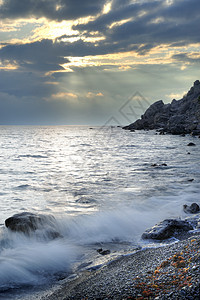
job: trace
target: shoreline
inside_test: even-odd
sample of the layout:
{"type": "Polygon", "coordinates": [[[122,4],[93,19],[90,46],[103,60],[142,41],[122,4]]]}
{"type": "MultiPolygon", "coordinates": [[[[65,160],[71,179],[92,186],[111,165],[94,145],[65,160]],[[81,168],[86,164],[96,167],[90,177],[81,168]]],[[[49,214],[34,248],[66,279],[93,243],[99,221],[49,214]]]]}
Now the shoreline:
{"type": "Polygon", "coordinates": [[[84,271],[79,277],[63,283],[61,287],[50,294],[42,297],[42,300],[53,300],[57,299],[62,300],[72,299],[76,300],[81,299],[142,299],[200,299],[200,232],[194,232],[190,238],[157,248],[147,248],[130,255],[121,257],[115,260],[95,271],[84,271]]]}

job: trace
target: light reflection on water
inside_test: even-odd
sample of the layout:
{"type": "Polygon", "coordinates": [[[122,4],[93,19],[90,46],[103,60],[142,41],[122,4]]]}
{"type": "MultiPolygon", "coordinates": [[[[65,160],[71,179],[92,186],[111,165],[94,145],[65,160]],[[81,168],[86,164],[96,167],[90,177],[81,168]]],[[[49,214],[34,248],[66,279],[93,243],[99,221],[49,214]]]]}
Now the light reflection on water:
{"type": "Polygon", "coordinates": [[[17,212],[26,210],[30,211],[50,212],[54,214],[70,214],[91,213],[98,210],[107,209],[121,205],[135,206],[151,197],[164,197],[168,195],[176,195],[178,189],[187,193],[188,179],[196,177],[193,186],[199,184],[199,154],[200,141],[196,139],[197,146],[192,149],[186,146],[191,137],[167,136],[155,135],[155,132],[143,132],[133,133],[117,128],[100,129],[96,127],[92,130],[87,127],[62,126],[58,127],[0,127],[0,156],[1,160],[0,175],[1,220],[17,212]],[[159,164],[166,163],[168,166],[152,167],[154,163],[159,164]]]}

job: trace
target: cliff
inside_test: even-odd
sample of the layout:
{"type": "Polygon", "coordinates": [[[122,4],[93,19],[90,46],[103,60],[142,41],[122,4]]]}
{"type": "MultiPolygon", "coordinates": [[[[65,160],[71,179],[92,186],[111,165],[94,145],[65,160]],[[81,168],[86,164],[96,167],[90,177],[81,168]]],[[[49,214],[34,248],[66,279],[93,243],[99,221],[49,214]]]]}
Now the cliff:
{"type": "Polygon", "coordinates": [[[196,80],[193,86],[183,98],[179,100],[174,100],[168,104],[164,104],[162,100],[160,100],[152,104],[141,117],[141,119],[139,119],[133,123],[127,126],[123,127],[123,129],[132,130],[146,130],[159,129],[160,132],[164,132],[174,134],[187,134],[200,135],[200,81],[196,80]]]}

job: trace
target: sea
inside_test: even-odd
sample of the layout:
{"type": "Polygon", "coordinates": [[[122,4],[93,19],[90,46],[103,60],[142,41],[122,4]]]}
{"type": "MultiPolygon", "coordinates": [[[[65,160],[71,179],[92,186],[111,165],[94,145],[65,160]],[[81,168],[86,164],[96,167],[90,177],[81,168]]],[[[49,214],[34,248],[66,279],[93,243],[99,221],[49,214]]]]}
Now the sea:
{"type": "MultiPolygon", "coordinates": [[[[121,256],[139,251],[145,247],[157,247],[161,244],[142,240],[141,235],[146,229],[167,218],[183,218],[187,216],[183,210],[183,204],[199,203],[200,195],[200,138],[190,136],[160,135],[155,131],[141,131],[131,132],[115,126],[92,127],[86,126],[0,126],[0,299],[41,299],[51,291],[55,290],[68,280],[72,279],[85,270],[94,270],[121,256]],[[52,239],[47,237],[45,224],[43,230],[37,230],[28,235],[21,232],[13,232],[5,227],[5,220],[12,215],[27,212],[54,217],[54,227],[59,234],[58,238],[52,239]],[[102,255],[99,249],[108,250],[106,255],[102,255]],[[192,148],[187,145],[191,142],[196,144],[192,148]]],[[[175,242],[175,238],[166,242],[175,242]]]]}

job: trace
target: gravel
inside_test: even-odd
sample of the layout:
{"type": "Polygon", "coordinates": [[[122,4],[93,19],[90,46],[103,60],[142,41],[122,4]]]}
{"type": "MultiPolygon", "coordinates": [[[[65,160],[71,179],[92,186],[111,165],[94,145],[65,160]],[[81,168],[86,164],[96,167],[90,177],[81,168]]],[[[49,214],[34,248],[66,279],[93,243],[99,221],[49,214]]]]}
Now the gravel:
{"type": "Polygon", "coordinates": [[[171,245],[164,246],[159,248],[148,248],[130,255],[122,257],[110,263],[98,270],[94,271],[85,271],[76,279],[66,283],[57,291],[43,298],[46,300],[63,300],[72,299],[76,300],[105,299],[136,299],[140,300],[145,299],[189,299],[193,300],[200,299],[200,235],[197,234],[187,239],[177,242],[171,245]]]}

